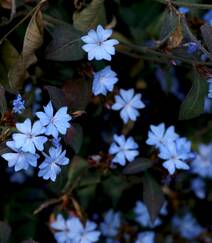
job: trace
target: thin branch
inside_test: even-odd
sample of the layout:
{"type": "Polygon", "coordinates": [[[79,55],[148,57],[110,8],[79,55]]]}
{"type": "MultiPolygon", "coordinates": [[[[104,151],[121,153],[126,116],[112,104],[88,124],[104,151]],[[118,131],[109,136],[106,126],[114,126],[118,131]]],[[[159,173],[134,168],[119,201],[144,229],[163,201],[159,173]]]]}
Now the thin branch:
{"type": "MultiPolygon", "coordinates": [[[[174,1],[170,1],[173,5],[178,6],[180,6],[192,8],[205,9],[205,10],[212,9],[212,4],[202,4],[194,3],[184,2],[174,1]]],[[[169,3],[168,2],[167,0],[155,0],[155,1],[165,4],[169,3]]]]}

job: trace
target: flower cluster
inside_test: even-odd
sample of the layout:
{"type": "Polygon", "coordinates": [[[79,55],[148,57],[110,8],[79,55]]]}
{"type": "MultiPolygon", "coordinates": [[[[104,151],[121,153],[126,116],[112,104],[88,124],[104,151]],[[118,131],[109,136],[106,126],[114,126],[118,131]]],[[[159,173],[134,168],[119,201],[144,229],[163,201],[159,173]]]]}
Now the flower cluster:
{"type": "Polygon", "coordinates": [[[175,170],[178,169],[188,170],[189,166],[186,162],[186,161],[194,158],[194,154],[191,151],[191,142],[186,139],[187,138],[181,138],[176,132],[175,134],[175,130],[173,126],[167,127],[169,128],[165,129],[165,125],[166,124],[162,123],[157,126],[152,125],[150,126],[150,130],[148,134],[148,138],[146,142],[149,145],[155,146],[159,151],[159,158],[160,158],[166,161],[163,162],[163,167],[166,168],[171,175],[174,174],[175,170]]]}
{"type": "Polygon", "coordinates": [[[13,112],[20,114],[22,113],[22,112],[25,108],[25,102],[22,98],[20,94],[18,94],[16,98],[16,99],[13,100],[13,112]]]}
{"type": "Polygon", "coordinates": [[[63,107],[58,110],[54,116],[53,113],[53,108],[51,100],[45,108],[44,106],[44,112],[37,112],[36,114],[39,119],[32,124],[31,120],[27,118],[23,123],[16,123],[17,132],[12,135],[13,140],[6,143],[7,145],[12,151],[1,155],[4,159],[8,161],[8,167],[14,167],[14,171],[27,170],[31,167],[37,167],[37,161],[41,156],[36,152],[41,152],[45,159],[40,165],[39,168],[40,169],[38,175],[46,180],[50,179],[55,182],[56,176],[61,172],[60,165],[66,165],[69,163],[69,159],[65,157],[66,151],[62,152],[62,148],[61,144],[56,147],[50,147],[48,156],[44,151],[44,146],[48,139],[46,135],[51,136],[58,139],[59,134],[66,134],[67,130],[70,126],[71,116],[67,112],[67,107],[63,107]]]}

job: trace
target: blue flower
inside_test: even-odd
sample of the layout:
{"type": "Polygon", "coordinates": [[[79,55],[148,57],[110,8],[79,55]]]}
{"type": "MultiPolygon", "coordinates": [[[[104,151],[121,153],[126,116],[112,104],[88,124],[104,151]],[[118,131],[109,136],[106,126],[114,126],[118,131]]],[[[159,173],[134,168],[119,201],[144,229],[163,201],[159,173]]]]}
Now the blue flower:
{"type": "Polygon", "coordinates": [[[181,14],[185,14],[189,12],[191,10],[189,8],[185,7],[181,6],[183,7],[179,7],[178,10],[181,14]]]}
{"type": "Polygon", "coordinates": [[[49,155],[43,153],[45,157],[45,159],[41,164],[39,167],[40,170],[38,174],[39,177],[44,177],[42,178],[46,180],[50,179],[53,181],[55,181],[57,176],[61,171],[60,165],[67,165],[69,162],[69,160],[66,156],[65,158],[66,150],[62,152],[62,146],[55,148],[54,147],[50,147],[49,151],[49,155]]]}
{"type": "Polygon", "coordinates": [[[86,43],[86,44],[82,46],[82,49],[88,53],[88,60],[94,60],[92,59],[100,60],[104,59],[110,61],[111,61],[111,55],[115,55],[115,50],[114,45],[120,44],[117,40],[113,39],[107,40],[112,34],[112,29],[105,29],[100,25],[98,25],[96,31],[92,29],[92,30],[89,31],[87,35],[81,37],[81,40],[86,43]]]}
{"type": "Polygon", "coordinates": [[[161,146],[165,146],[170,142],[168,141],[173,141],[177,139],[179,136],[176,132],[175,134],[175,130],[174,126],[171,126],[166,129],[165,130],[165,125],[166,124],[162,123],[157,126],[152,125],[150,126],[150,130],[148,133],[148,138],[146,142],[148,145],[152,145],[156,147],[156,148],[160,148],[161,146]]]}
{"type": "Polygon", "coordinates": [[[209,79],[208,81],[209,85],[208,92],[208,98],[212,98],[212,79],[209,79]]]}
{"type": "Polygon", "coordinates": [[[191,183],[191,188],[194,192],[197,197],[201,199],[204,199],[206,195],[206,185],[204,180],[200,178],[196,178],[192,180],[191,183]]]}
{"type": "Polygon", "coordinates": [[[187,52],[188,54],[192,54],[196,52],[199,48],[200,47],[196,44],[198,43],[193,42],[189,42],[183,45],[186,47],[187,47],[187,52]]]}
{"type": "Polygon", "coordinates": [[[71,219],[65,220],[63,216],[60,214],[58,214],[56,218],[50,225],[53,230],[54,230],[54,236],[57,242],[58,243],[71,243],[71,239],[70,237],[71,231],[69,227],[69,223],[71,219]]]}
{"type": "Polygon", "coordinates": [[[104,217],[104,221],[100,224],[100,229],[102,233],[103,236],[112,237],[116,237],[119,231],[121,224],[121,222],[120,213],[118,212],[115,213],[112,209],[106,213],[104,217]]]}
{"type": "Polygon", "coordinates": [[[45,126],[46,126],[46,130],[45,134],[47,135],[51,135],[56,138],[58,135],[60,133],[64,135],[66,134],[67,130],[70,126],[70,125],[69,121],[73,118],[67,113],[67,107],[62,107],[57,111],[55,115],[53,115],[53,107],[51,101],[50,101],[44,109],[44,112],[36,112],[37,117],[39,118],[42,125],[45,126]]]}
{"type": "Polygon", "coordinates": [[[198,223],[196,219],[188,212],[182,217],[175,216],[172,221],[173,227],[173,228],[179,232],[182,237],[186,239],[191,240],[195,238],[200,235],[203,231],[203,229],[198,223]]]}
{"type": "Polygon", "coordinates": [[[209,178],[212,179],[212,143],[207,145],[203,144],[199,145],[199,152],[196,157],[194,161],[193,159],[191,166],[191,170],[192,172],[197,174],[205,178],[209,178]]]}
{"type": "Polygon", "coordinates": [[[121,110],[120,115],[125,124],[130,120],[135,121],[140,114],[139,113],[137,110],[145,107],[145,105],[141,100],[141,94],[138,94],[134,95],[134,89],[131,89],[127,90],[121,89],[120,91],[120,95],[116,95],[115,98],[115,102],[112,106],[112,109],[115,110],[121,110]]]}
{"type": "Polygon", "coordinates": [[[182,140],[176,140],[176,142],[170,141],[165,145],[167,146],[161,146],[160,148],[160,152],[159,156],[160,158],[165,160],[165,162],[163,162],[163,167],[167,169],[171,175],[174,174],[175,170],[178,169],[188,170],[189,168],[189,166],[186,162],[185,164],[185,160],[189,159],[191,156],[190,150],[188,150],[188,145],[191,143],[187,143],[187,141],[182,142],[182,140]]]}
{"type": "Polygon", "coordinates": [[[57,138],[53,138],[52,143],[52,145],[56,148],[60,147],[61,146],[60,142],[61,138],[59,137],[55,137],[57,138]]]}
{"type": "Polygon", "coordinates": [[[98,72],[94,73],[94,77],[92,89],[94,95],[98,95],[101,94],[106,95],[108,91],[112,91],[115,83],[118,81],[117,74],[113,71],[112,71],[110,66],[107,66],[102,70],[98,72]]]}
{"type": "Polygon", "coordinates": [[[15,146],[15,142],[13,141],[8,141],[6,144],[10,149],[14,151],[15,152],[4,153],[6,154],[1,155],[4,159],[8,161],[8,166],[10,167],[14,167],[14,169],[16,172],[22,170],[27,170],[31,167],[30,166],[36,167],[37,165],[37,160],[39,157],[40,156],[36,154],[32,154],[28,152],[24,152],[19,149],[18,150],[15,146]]]}
{"type": "Polygon", "coordinates": [[[139,201],[137,201],[134,210],[136,222],[138,222],[141,226],[146,227],[154,228],[155,227],[160,225],[161,224],[161,220],[158,218],[152,223],[149,213],[146,206],[143,202],[139,201]]]}
{"type": "Polygon", "coordinates": [[[155,233],[151,231],[147,231],[145,232],[139,233],[135,242],[136,243],[154,243],[155,233]]]}
{"type": "Polygon", "coordinates": [[[14,133],[13,136],[12,136],[15,143],[15,147],[18,149],[20,149],[24,152],[29,152],[33,154],[35,154],[36,149],[40,150],[38,151],[43,151],[44,147],[44,144],[47,140],[48,139],[44,136],[38,136],[45,132],[45,129],[38,120],[32,126],[31,121],[30,119],[26,119],[23,123],[18,123],[17,122],[16,127],[21,133],[14,133]]]}
{"type": "Polygon", "coordinates": [[[85,222],[85,226],[81,223],[79,219],[75,217],[76,218],[72,218],[69,222],[69,228],[71,231],[70,237],[73,241],[73,243],[88,243],[97,242],[99,239],[101,233],[100,232],[96,230],[97,225],[94,223],[90,221],[85,222]]]}
{"type": "Polygon", "coordinates": [[[15,97],[17,98],[13,100],[13,111],[16,113],[21,114],[22,112],[25,108],[25,102],[22,98],[20,94],[19,94],[15,97]]]}
{"type": "Polygon", "coordinates": [[[212,25],[212,10],[209,10],[205,15],[204,13],[203,19],[210,25],[212,25]]]}
{"type": "Polygon", "coordinates": [[[130,161],[130,162],[134,160],[137,155],[139,154],[138,150],[137,150],[139,146],[138,145],[134,140],[132,137],[127,138],[127,140],[123,135],[117,136],[119,135],[114,135],[113,140],[114,138],[114,143],[112,143],[109,149],[109,153],[115,156],[112,161],[113,163],[117,163],[123,166],[126,164],[126,160],[130,161]]]}

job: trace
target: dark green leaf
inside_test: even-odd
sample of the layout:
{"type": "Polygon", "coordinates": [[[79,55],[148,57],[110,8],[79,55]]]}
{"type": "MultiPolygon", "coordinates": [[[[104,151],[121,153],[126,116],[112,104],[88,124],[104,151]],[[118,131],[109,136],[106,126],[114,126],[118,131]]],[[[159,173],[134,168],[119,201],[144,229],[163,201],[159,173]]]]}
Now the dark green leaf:
{"type": "Polygon", "coordinates": [[[11,229],[9,225],[7,223],[0,221],[0,243],[6,243],[8,242],[11,235],[11,229]]]}
{"type": "Polygon", "coordinates": [[[99,24],[100,24],[104,25],[106,21],[105,18],[104,0],[92,0],[92,2],[85,8],[81,11],[80,12],[76,11],[73,16],[73,23],[75,28],[83,32],[84,32],[90,29],[94,28],[99,24]]]}
{"type": "Polygon", "coordinates": [[[0,113],[3,114],[4,114],[7,109],[7,104],[5,96],[5,90],[0,84],[0,113]]]}
{"type": "Polygon", "coordinates": [[[153,162],[150,160],[146,158],[137,158],[126,166],[123,171],[124,174],[134,174],[139,173],[145,171],[153,166],[153,162]]]}
{"type": "Polygon", "coordinates": [[[150,174],[146,173],[144,176],[143,181],[143,198],[145,205],[146,205],[151,218],[152,222],[154,222],[158,215],[162,206],[163,206],[164,200],[165,200],[164,197],[161,187],[157,182],[150,174]]]}
{"type": "Polygon", "coordinates": [[[55,108],[58,109],[62,107],[63,106],[67,106],[67,104],[65,100],[64,92],[60,89],[54,86],[45,86],[45,87],[47,90],[49,94],[51,100],[55,108]]]}
{"type": "Polygon", "coordinates": [[[65,136],[64,141],[71,146],[76,154],[79,153],[83,140],[83,131],[82,127],[78,124],[72,124],[72,127],[68,129],[68,131],[66,135],[65,136]]]}
{"type": "Polygon", "coordinates": [[[195,72],[192,84],[192,87],[187,95],[180,108],[179,119],[182,120],[186,120],[194,118],[198,116],[202,113],[204,112],[204,101],[205,97],[207,94],[207,82],[201,77],[199,73],[195,72]]]}
{"type": "Polygon", "coordinates": [[[83,50],[81,48],[80,32],[79,32],[70,25],[66,24],[66,25],[58,25],[53,33],[53,39],[51,43],[49,45],[46,50],[46,58],[50,60],[59,61],[75,61],[79,60],[83,58],[84,54],[83,50]]]}
{"type": "Polygon", "coordinates": [[[206,45],[207,45],[208,49],[212,56],[212,27],[208,24],[207,23],[205,24],[202,26],[201,25],[201,30],[202,36],[206,45]]]}

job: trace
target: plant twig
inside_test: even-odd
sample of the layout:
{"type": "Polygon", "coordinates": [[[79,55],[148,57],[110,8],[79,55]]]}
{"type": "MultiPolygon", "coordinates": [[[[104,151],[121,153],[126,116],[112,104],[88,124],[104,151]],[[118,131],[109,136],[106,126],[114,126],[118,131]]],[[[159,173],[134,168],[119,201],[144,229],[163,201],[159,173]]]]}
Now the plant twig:
{"type": "MultiPolygon", "coordinates": [[[[184,2],[174,1],[170,1],[173,5],[178,6],[180,6],[192,8],[207,9],[205,10],[209,9],[212,9],[212,4],[204,4],[194,3],[184,2]]],[[[167,0],[155,0],[155,1],[165,4],[169,3],[168,2],[167,0]]]]}

